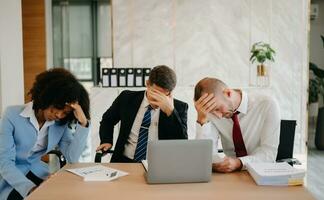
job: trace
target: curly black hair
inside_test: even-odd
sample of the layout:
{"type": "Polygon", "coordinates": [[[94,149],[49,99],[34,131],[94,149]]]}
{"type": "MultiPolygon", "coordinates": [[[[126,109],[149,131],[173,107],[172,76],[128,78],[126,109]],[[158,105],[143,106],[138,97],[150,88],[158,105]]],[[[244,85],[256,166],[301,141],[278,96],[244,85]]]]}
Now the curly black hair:
{"type": "MultiPolygon", "coordinates": [[[[86,90],[79,82],[73,74],[67,70],[63,68],[54,68],[43,72],[37,75],[33,86],[29,92],[29,95],[31,95],[31,99],[33,102],[33,108],[36,112],[41,109],[42,110],[46,109],[52,106],[58,109],[64,109],[67,103],[78,102],[82,109],[85,115],[88,120],[90,119],[90,103],[89,96],[86,90]]],[[[71,123],[76,120],[76,119],[72,111],[64,118],[60,120],[61,124],[71,123]]]]}

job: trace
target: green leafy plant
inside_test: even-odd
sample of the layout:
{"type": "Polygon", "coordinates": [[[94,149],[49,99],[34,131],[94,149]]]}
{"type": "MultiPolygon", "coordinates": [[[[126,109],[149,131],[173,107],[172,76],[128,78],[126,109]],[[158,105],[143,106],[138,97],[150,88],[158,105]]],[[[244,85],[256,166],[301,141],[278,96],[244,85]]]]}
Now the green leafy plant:
{"type": "Polygon", "coordinates": [[[262,64],[267,60],[274,62],[274,58],[275,52],[270,46],[269,44],[261,42],[256,42],[258,43],[253,44],[251,51],[251,55],[250,60],[253,64],[256,61],[261,64],[262,64]]]}
{"type": "Polygon", "coordinates": [[[315,79],[310,79],[309,84],[309,100],[308,98],[309,103],[314,103],[318,102],[319,98],[319,94],[321,89],[320,80],[321,79],[317,78],[315,79]]]}

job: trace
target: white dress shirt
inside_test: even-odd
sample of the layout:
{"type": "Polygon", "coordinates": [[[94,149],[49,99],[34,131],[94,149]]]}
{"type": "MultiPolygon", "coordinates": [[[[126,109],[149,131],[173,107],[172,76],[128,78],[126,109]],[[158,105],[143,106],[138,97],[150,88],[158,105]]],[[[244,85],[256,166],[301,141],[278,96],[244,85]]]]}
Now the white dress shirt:
{"type": "Polygon", "coordinates": [[[33,107],[33,102],[28,102],[30,103],[25,104],[26,106],[24,109],[20,114],[22,116],[29,119],[31,123],[34,127],[35,128],[35,132],[37,135],[37,140],[34,146],[29,153],[29,157],[30,156],[34,153],[41,151],[47,148],[48,142],[48,127],[54,124],[55,121],[54,120],[50,121],[46,121],[42,127],[40,128],[39,129],[39,124],[36,118],[35,113],[32,107],[33,107]]]}
{"type": "MultiPolygon", "coordinates": [[[[134,159],[134,156],[137,144],[139,133],[143,118],[148,106],[149,106],[149,103],[146,96],[146,92],[145,91],[144,96],[144,97],[141,104],[134,121],[130,134],[128,138],[128,142],[125,145],[124,156],[125,156],[131,159],[134,159]]],[[[160,112],[159,108],[155,109],[151,109],[151,123],[149,127],[148,138],[148,140],[158,140],[158,124],[160,112]]]]}
{"type": "MultiPolygon", "coordinates": [[[[257,94],[248,94],[242,91],[242,99],[237,111],[241,112],[238,115],[242,135],[248,155],[240,158],[244,167],[247,162],[274,162],[276,158],[279,143],[280,125],[280,116],[279,107],[275,99],[269,96],[257,94]]],[[[196,124],[197,130],[196,139],[213,139],[213,154],[217,154],[217,149],[218,139],[220,136],[223,149],[226,156],[232,157],[236,157],[236,155],[232,137],[233,122],[231,118],[224,118],[220,119],[211,114],[207,114],[208,122],[202,126],[198,123],[196,124]]]]}

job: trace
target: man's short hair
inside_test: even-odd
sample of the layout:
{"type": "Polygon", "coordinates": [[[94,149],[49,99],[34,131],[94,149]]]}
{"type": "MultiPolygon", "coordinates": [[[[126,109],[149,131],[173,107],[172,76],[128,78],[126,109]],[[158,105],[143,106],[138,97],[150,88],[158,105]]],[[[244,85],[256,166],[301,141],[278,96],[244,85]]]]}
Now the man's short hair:
{"type": "Polygon", "coordinates": [[[177,80],[175,72],[170,68],[169,67],[164,65],[159,65],[161,66],[157,66],[152,69],[149,76],[149,81],[151,85],[155,84],[160,87],[164,89],[166,89],[171,92],[175,87],[176,85],[177,80]]]}
{"type": "Polygon", "coordinates": [[[220,94],[223,90],[223,89],[227,88],[227,85],[222,81],[218,79],[214,78],[206,77],[198,82],[195,87],[194,96],[194,100],[197,101],[203,94],[204,93],[212,93],[216,95],[220,94]]]}

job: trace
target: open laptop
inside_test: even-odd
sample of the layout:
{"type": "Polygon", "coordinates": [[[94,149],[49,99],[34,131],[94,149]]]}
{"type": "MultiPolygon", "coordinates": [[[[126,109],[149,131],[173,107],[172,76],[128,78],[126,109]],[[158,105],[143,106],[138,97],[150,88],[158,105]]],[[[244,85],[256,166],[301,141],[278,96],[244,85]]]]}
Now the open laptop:
{"type": "Polygon", "coordinates": [[[148,141],[147,160],[147,172],[146,177],[148,183],[176,183],[199,182],[206,182],[210,181],[211,177],[212,169],[212,140],[159,140],[157,141],[148,141]]]}

